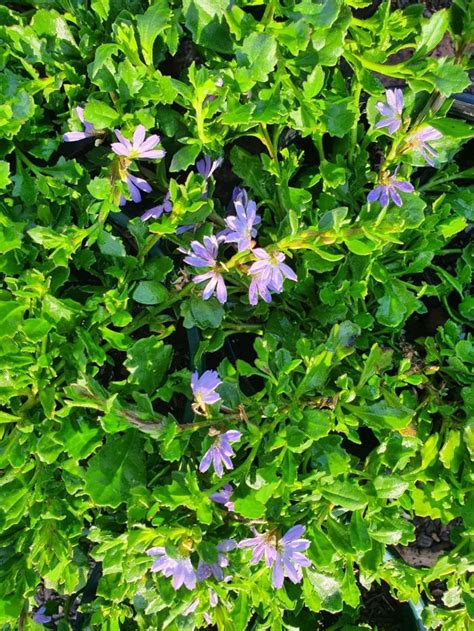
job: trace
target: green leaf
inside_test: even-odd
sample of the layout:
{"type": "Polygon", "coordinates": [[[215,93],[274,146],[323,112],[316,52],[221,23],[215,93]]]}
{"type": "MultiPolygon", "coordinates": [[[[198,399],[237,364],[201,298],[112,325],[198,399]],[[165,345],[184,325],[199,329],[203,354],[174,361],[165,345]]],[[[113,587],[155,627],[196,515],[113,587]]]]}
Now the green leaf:
{"type": "Polygon", "coordinates": [[[92,0],[91,5],[92,10],[97,14],[102,21],[107,20],[109,14],[110,6],[110,0],[92,0]]]}
{"type": "Polygon", "coordinates": [[[321,121],[325,129],[330,135],[342,138],[351,130],[355,121],[356,115],[354,107],[354,103],[351,97],[344,98],[338,97],[332,97],[318,101],[322,110],[321,121]]]}
{"type": "Polygon", "coordinates": [[[135,290],[132,297],[137,303],[148,305],[153,305],[162,303],[166,300],[167,294],[166,288],[160,283],[156,281],[141,281],[135,290]]]}
{"type": "Polygon", "coordinates": [[[238,64],[249,69],[249,77],[255,81],[266,81],[270,72],[273,70],[277,62],[277,47],[275,38],[271,34],[254,32],[245,39],[241,48],[236,53],[238,64]]]}
{"type": "Polygon", "coordinates": [[[185,26],[192,33],[194,42],[209,49],[224,53],[232,53],[232,39],[227,25],[223,21],[224,13],[229,10],[229,4],[228,0],[183,0],[182,6],[185,19],[185,26]]]}
{"type": "Polygon", "coordinates": [[[416,49],[411,61],[424,56],[437,46],[443,37],[449,25],[449,13],[446,8],[432,14],[431,17],[422,24],[421,34],[416,41],[416,49]]]}
{"type": "Polygon", "coordinates": [[[380,475],[375,478],[373,482],[378,496],[382,498],[393,499],[397,498],[403,494],[408,487],[408,483],[393,474],[388,475],[380,475]]]}
{"type": "Polygon", "coordinates": [[[351,482],[345,481],[334,480],[329,487],[321,487],[321,492],[325,498],[335,505],[351,510],[356,510],[364,508],[367,504],[368,499],[363,490],[351,482]]]}
{"type": "Polygon", "coordinates": [[[344,405],[349,411],[362,420],[370,427],[382,427],[390,429],[402,429],[408,426],[414,414],[413,410],[407,408],[400,404],[400,407],[394,407],[383,401],[364,406],[359,406],[348,404],[344,405]]]}
{"type": "Polygon", "coordinates": [[[211,523],[213,515],[211,508],[211,503],[207,495],[201,491],[195,471],[186,473],[176,471],[172,473],[172,482],[167,485],[157,486],[154,491],[154,495],[159,502],[173,509],[184,506],[196,512],[197,517],[200,522],[207,524],[211,523]]]}
{"type": "Polygon", "coordinates": [[[216,299],[212,298],[206,301],[197,296],[192,296],[189,300],[181,304],[181,313],[184,317],[184,326],[189,329],[197,326],[202,329],[209,328],[218,328],[222,322],[224,315],[224,308],[216,299]]]}
{"type": "Polygon", "coordinates": [[[306,99],[310,100],[319,94],[324,84],[325,75],[323,70],[321,66],[315,66],[303,84],[303,93],[306,99]]]}
{"type": "Polygon", "coordinates": [[[115,435],[109,436],[105,444],[90,460],[84,476],[85,484],[84,489],[96,505],[116,508],[128,500],[133,487],[146,484],[143,442],[137,431],[129,431],[123,435],[119,436],[115,435]]]}
{"type": "Polygon", "coordinates": [[[149,7],[143,15],[138,15],[137,18],[138,29],[142,50],[143,57],[147,65],[153,65],[153,46],[155,41],[158,36],[169,24],[171,13],[167,1],[161,0],[161,1],[149,7]]]}
{"type": "Polygon", "coordinates": [[[123,244],[120,238],[113,235],[109,232],[104,230],[98,235],[97,243],[102,254],[109,256],[118,257],[122,257],[126,256],[126,252],[123,244]]]}
{"type": "Polygon", "coordinates": [[[91,180],[87,186],[87,188],[90,193],[95,199],[102,200],[110,199],[112,192],[112,186],[109,178],[104,178],[96,177],[91,180]]]}
{"type": "Polygon", "coordinates": [[[10,165],[4,160],[0,160],[0,189],[3,189],[7,187],[7,186],[10,182],[11,181],[9,176],[10,172],[10,165]]]}
{"type": "Polygon", "coordinates": [[[303,592],[305,593],[305,601],[314,612],[323,609],[332,613],[336,613],[342,609],[342,604],[341,585],[334,577],[327,574],[323,574],[308,568],[305,573],[306,576],[303,585],[303,592]],[[309,604],[306,598],[308,591],[305,587],[309,585],[316,596],[318,596],[319,604],[319,608],[314,608],[314,604],[309,604]]]}
{"type": "Polygon", "coordinates": [[[180,148],[173,156],[172,161],[170,167],[170,172],[177,172],[186,169],[190,165],[194,163],[201,150],[200,144],[193,144],[180,148]]]}
{"type": "Polygon", "coordinates": [[[250,519],[258,519],[264,516],[265,512],[265,506],[262,502],[257,501],[253,494],[246,497],[236,499],[235,504],[235,512],[242,515],[244,517],[250,519]]]}
{"type": "Polygon", "coordinates": [[[95,100],[88,102],[84,111],[84,119],[93,124],[96,129],[111,129],[118,123],[119,117],[118,113],[111,107],[104,102],[95,100]]]}
{"type": "Polygon", "coordinates": [[[464,450],[461,433],[459,430],[448,430],[447,438],[439,453],[439,457],[444,466],[455,473],[457,472],[463,460],[464,450]]]}
{"type": "Polygon", "coordinates": [[[124,365],[130,373],[129,383],[138,385],[148,393],[151,394],[157,387],[163,383],[170,364],[173,351],[172,346],[166,345],[157,337],[151,336],[137,341],[129,350],[124,365]]]}
{"type": "Polygon", "coordinates": [[[14,423],[21,420],[21,417],[16,416],[7,412],[0,410],[0,424],[13,423],[14,423]]]}
{"type": "Polygon", "coordinates": [[[371,549],[372,543],[361,511],[354,511],[351,517],[350,526],[350,536],[352,545],[357,552],[366,552],[371,549]]]}

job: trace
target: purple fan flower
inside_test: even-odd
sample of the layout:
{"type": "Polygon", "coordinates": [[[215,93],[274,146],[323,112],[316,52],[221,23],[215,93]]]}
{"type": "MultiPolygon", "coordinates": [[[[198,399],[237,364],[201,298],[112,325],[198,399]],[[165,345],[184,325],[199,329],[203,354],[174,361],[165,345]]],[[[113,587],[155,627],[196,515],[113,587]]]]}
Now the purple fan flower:
{"type": "Polygon", "coordinates": [[[217,562],[211,564],[201,561],[199,562],[197,572],[197,577],[199,581],[205,580],[212,575],[218,581],[222,581],[224,578],[223,568],[227,567],[229,563],[228,556],[224,553],[236,549],[237,545],[234,540],[225,540],[217,545],[217,562]]]}
{"type": "MultiPolygon", "coordinates": [[[[144,179],[133,175],[128,173],[126,177],[126,180],[130,195],[134,203],[138,203],[142,200],[141,191],[146,192],[151,192],[152,188],[148,182],[144,179]]],[[[120,198],[119,205],[121,206],[125,205],[127,201],[122,195],[120,198]]]]}
{"type": "Polygon", "coordinates": [[[375,187],[367,196],[367,201],[370,202],[379,201],[381,206],[387,206],[390,198],[398,207],[402,207],[402,200],[397,191],[397,189],[403,192],[408,193],[413,192],[414,188],[412,184],[406,181],[396,179],[397,171],[392,176],[382,176],[381,184],[375,187]]]}
{"type": "Polygon", "coordinates": [[[234,187],[232,194],[232,202],[235,202],[239,200],[244,205],[242,206],[247,206],[248,202],[248,195],[245,189],[238,187],[234,187]]]}
{"type": "Polygon", "coordinates": [[[195,400],[195,405],[197,409],[201,409],[205,411],[207,405],[211,405],[221,400],[220,395],[215,390],[222,382],[219,378],[217,371],[211,370],[207,370],[199,377],[197,371],[192,374],[191,381],[191,387],[195,400]]]}
{"type": "Polygon", "coordinates": [[[376,123],[375,127],[380,128],[387,127],[390,134],[395,133],[400,127],[402,123],[402,113],[404,102],[402,90],[398,89],[393,90],[389,89],[386,92],[386,103],[380,102],[376,104],[378,111],[382,114],[383,118],[376,123]]]}
{"type": "Polygon", "coordinates": [[[215,502],[223,505],[230,511],[234,511],[234,502],[230,501],[233,493],[233,489],[231,484],[225,484],[222,489],[210,495],[210,499],[215,502]]]}
{"type": "Polygon", "coordinates": [[[270,289],[270,281],[267,275],[263,273],[254,274],[250,283],[248,297],[249,295],[249,303],[254,306],[258,303],[258,297],[262,298],[266,303],[270,303],[272,299],[270,289]]]}
{"type": "Polygon", "coordinates": [[[222,163],[224,159],[221,157],[213,161],[212,162],[209,156],[205,155],[202,159],[198,160],[196,164],[196,169],[201,176],[207,180],[222,163]]]}
{"type": "Polygon", "coordinates": [[[234,202],[234,205],[237,215],[233,215],[226,218],[225,222],[228,228],[225,235],[226,242],[231,243],[236,243],[239,252],[247,250],[251,248],[252,238],[256,236],[257,230],[253,227],[261,223],[261,218],[256,213],[256,203],[252,200],[247,200],[247,195],[239,194],[234,202]]]}
{"type": "Polygon", "coordinates": [[[151,572],[159,572],[166,577],[173,577],[172,585],[175,590],[179,589],[184,584],[188,590],[194,589],[196,585],[196,574],[191,562],[189,556],[181,556],[175,559],[170,557],[166,552],[165,547],[153,547],[146,552],[148,556],[156,557],[151,568],[151,572]]]}
{"type": "Polygon", "coordinates": [[[73,142],[81,140],[99,135],[102,135],[102,132],[97,132],[92,124],[84,120],[84,109],[81,107],[76,107],[75,110],[77,115],[79,119],[83,125],[84,129],[83,131],[76,131],[68,132],[63,135],[63,140],[66,142],[73,142]]]}
{"type": "Polygon", "coordinates": [[[240,548],[251,547],[253,551],[250,564],[255,566],[264,556],[266,567],[273,567],[272,576],[272,585],[276,588],[282,588],[285,575],[294,583],[302,581],[302,567],[309,567],[312,563],[303,553],[309,546],[311,541],[301,538],[305,531],[305,527],[301,525],[295,525],[282,537],[278,540],[274,531],[268,531],[260,534],[254,529],[255,537],[243,540],[239,544],[240,548]]]}
{"type": "Polygon", "coordinates": [[[167,213],[171,212],[172,208],[172,203],[170,199],[170,194],[168,191],[161,205],[148,209],[140,218],[142,221],[146,221],[151,218],[157,219],[161,216],[163,212],[167,212],[167,213]]]}
{"type": "Polygon", "coordinates": [[[33,615],[33,619],[36,623],[41,624],[46,624],[52,621],[52,616],[46,615],[45,614],[46,610],[46,606],[41,606],[33,615]]]}
{"type": "Polygon", "coordinates": [[[427,126],[422,129],[410,135],[407,139],[408,148],[418,150],[430,166],[434,167],[435,165],[434,159],[438,158],[438,152],[434,150],[428,141],[438,140],[442,138],[443,134],[431,126],[427,126]]]}
{"type": "MultiPolygon", "coordinates": [[[[218,167],[224,162],[222,157],[212,161],[209,156],[205,155],[202,159],[198,160],[196,164],[196,169],[201,176],[207,181],[218,167]]],[[[202,197],[204,198],[208,197],[209,186],[207,182],[205,191],[202,197]]]]}
{"type": "Polygon", "coordinates": [[[213,236],[205,236],[201,245],[198,241],[191,241],[192,252],[187,252],[188,256],[184,257],[184,262],[195,267],[205,267],[212,268],[207,272],[193,277],[193,282],[197,284],[205,281],[209,281],[203,291],[202,298],[207,301],[214,293],[221,304],[225,303],[227,299],[227,291],[222,274],[218,270],[217,257],[220,239],[213,236]]]}
{"type": "Polygon", "coordinates": [[[249,289],[249,302],[253,305],[257,304],[259,294],[266,302],[271,302],[270,290],[280,293],[283,289],[283,283],[284,277],[297,282],[297,277],[295,273],[289,266],[284,263],[285,256],[282,252],[267,253],[263,248],[254,248],[253,253],[259,260],[253,263],[247,272],[253,277],[249,289]]]}
{"type": "Polygon", "coordinates": [[[145,140],[146,131],[144,125],[138,125],[133,134],[132,142],[122,136],[119,130],[115,130],[115,135],[120,142],[112,143],[111,148],[117,155],[122,156],[130,160],[137,159],[156,159],[163,158],[167,152],[161,149],[155,149],[156,145],[161,141],[159,135],[152,135],[145,140]]]}
{"type": "Polygon", "coordinates": [[[192,614],[196,610],[199,605],[200,601],[200,598],[195,598],[195,599],[191,601],[189,605],[186,607],[182,613],[182,615],[187,616],[192,614]]]}
{"type": "Polygon", "coordinates": [[[218,435],[213,444],[204,455],[200,463],[199,468],[199,472],[206,472],[212,464],[218,477],[222,477],[224,472],[224,468],[230,470],[234,468],[231,459],[235,454],[231,446],[231,443],[239,441],[241,437],[241,432],[234,430],[230,430],[222,434],[218,435]]]}

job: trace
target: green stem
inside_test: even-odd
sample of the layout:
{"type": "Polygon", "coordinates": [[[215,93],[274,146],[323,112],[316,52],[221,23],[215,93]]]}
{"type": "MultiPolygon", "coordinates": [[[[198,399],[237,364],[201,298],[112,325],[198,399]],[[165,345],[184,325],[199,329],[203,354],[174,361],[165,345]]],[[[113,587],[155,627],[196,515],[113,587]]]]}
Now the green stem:
{"type": "Polygon", "coordinates": [[[317,136],[314,139],[315,145],[317,149],[320,158],[320,162],[326,161],[325,160],[324,148],[323,145],[322,134],[317,136]]]}
{"type": "Polygon", "coordinates": [[[472,169],[467,169],[456,174],[439,179],[434,179],[422,186],[417,189],[421,192],[423,191],[430,190],[437,187],[437,186],[457,179],[461,179],[464,177],[470,177],[472,174],[472,169]]]}
{"type": "MultiPolygon", "coordinates": [[[[356,151],[357,143],[358,121],[356,116],[351,132],[351,146],[349,158],[349,163],[353,164],[355,160],[356,151]]],[[[362,85],[357,80],[355,87],[354,94],[354,98],[355,110],[359,112],[359,106],[361,93],[362,89],[362,85]]]]}
{"type": "Polygon", "coordinates": [[[270,1],[267,5],[263,16],[261,22],[261,24],[265,26],[269,24],[272,20],[276,9],[276,5],[278,0],[270,0],[270,1]]]}

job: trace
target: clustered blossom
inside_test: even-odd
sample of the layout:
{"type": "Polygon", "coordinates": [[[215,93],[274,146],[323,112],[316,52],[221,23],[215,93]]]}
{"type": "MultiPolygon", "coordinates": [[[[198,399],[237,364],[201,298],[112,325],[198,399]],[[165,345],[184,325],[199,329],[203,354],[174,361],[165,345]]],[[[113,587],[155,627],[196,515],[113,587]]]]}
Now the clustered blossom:
{"type": "Polygon", "coordinates": [[[238,442],[241,437],[241,432],[234,430],[229,430],[215,437],[214,442],[204,455],[199,466],[199,471],[203,473],[207,471],[212,464],[217,476],[222,477],[224,472],[224,468],[229,470],[233,470],[233,464],[231,459],[235,454],[230,443],[238,442]]]}
{"type": "MultiPolygon", "coordinates": [[[[392,175],[385,171],[381,172],[379,183],[367,196],[367,202],[373,202],[378,201],[384,208],[391,201],[398,206],[402,206],[402,199],[397,191],[408,193],[415,191],[413,185],[409,182],[397,179],[398,167],[392,175]]],[[[382,128],[387,127],[388,133],[393,134],[402,126],[402,116],[404,103],[403,94],[400,89],[386,90],[386,103],[379,102],[375,105],[383,117],[376,123],[375,128],[382,128]]],[[[407,137],[404,145],[399,152],[404,153],[410,150],[417,150],[430,166],[435,166],[434,160],[438,157],[438,153],[429,143],[434,140],[440,140],[443,134],[429,125],[428,125],[414,131],[407,137]]]]}
{"type": "Polygon", "coordinates": [[[249,287],[249,301],[251,305],[256,305],[258,301],[258,295],[267,303],[271,301],[271,297],[270,290],[280,294],[283,290],[283,281],[285,278],[296,281],[297,277],[295,273],[289,266],[284,263],[285,255],[280,252],[274,252],[270,254],[261,248],[254,248],[253,253],[258,260],[251,265],[249,269],[249,274],[253,277],[249,287]]]}
{"type": "Polygon", "coordinates": [[[402,207],[402,200],[396,189],[406,193],[414,192],[414,188],[412,184],[406,181],[396,179],[397,173],[396,171],[393,175],[383,175],[380,184],[373,189],[367,196],[367,201],[372,202],[379,201],[381,206],[387,206],[389,202],[389,197],[397,206],[402,207]]]}
{"type": "Polygon", "coordinates": [[[428,125],[408,136],[407,141],[407,146],[412,149],[418,150],[423,157],[430,166],[434,167],[435,165],[434,159],[438,158],[438,154],[428,142],[441,139],[443,136],[441,132],[428,125]]]}
{"type": "Polygon", "coordinates": [[[191,387],[195,401],[195,409],[206,412],[206,405],[211,405],[221,400],[220,396],[216,391],[217,388],[222,382],[219,378],[217,371],[211,370],[206,370],[200,378],[197,371],[192,374],[191,381],[191,387]]]}
{"type": "Polygon", "coordinates": [[[261,217],[256,214],[256,203],[252,200],[248,200],[247,196],[244,191],[244,194],[238,194],[234,201],[234,205],[237,215],[226,217],[225,222],[228,229],[225,235],[225,239],[227,243],[236,243],[238,251],[241,252],[250,249],[252,244],[252,239],[257,235],[257,231],[254,226],[258,225],[261,221],[261,217]]]}
{"type": "Polygon", "coordinates": [[[375,124],[375,128],[382,128],[387,127],[388,132],[391,134],[395,133],[400,127],[402,123],[402,114],[404,103],[402,90],[398,89],[393,90],[389,89],[386,92],[386,103],[380,102],[376,104],[378,111],[382,114],[383,118],[375,124]]]}
{"type": "Polygon", "coordinates": [[[201,245],[198,241],[192,241],[190,245],[193,252],[188,252],[184,260],[187,264],[197,267],[210,268],[207,272],[194,276],[192,280],[197,284],[207,281],[202,296],[205,301],[215,294],[218,301],[223,305],[227,299],[227,290],[217,259],[219,245],[223,237],[205,236],[201,245]]]}
{"type": "MultiPolygon", "coordinates": [[[[183,585],[189,590],[193,590],[196,586],[197,581],[201,582],[206,580],[212,576],[218,581],[224,580],[224,568],[228,567],[229,563],[228,557],[226,553],[234,549],[238,546],[235,541],[229,539],[223,541],[216,546],[217,550],[217,562],[210,564],[200,560],[196,571],[188,554],[176,554],[176,557],[171,557],[163,546],[151,547],[145,554],[154,558],[151,568],[151,572],[155,573],[159,573],[168,578],[172,577],[172,586],[176,591],[183,585]]],[[[200,600],[198,599],[190,604],[186,614],[192,613],[196,608],[200,600]]]]}
{"type": "Polygon", "coordinates": [[[272,585],[276,588],[282,588],[285,575],[294,583],[299,583],[302,579],[302,567],[310,567],[311,561],[302,553],[311,545],[309,540],[302,538],[305,532],[305,527],[301,525],[295,525],[282,537],[278,539],[274,531],[268,531],[264,533],[259,533],[254,529],[255,537],[243,540],[239,544],[240,549],[248,547],[253,549],[250,565],[256,565],[263,557],[268,568],[272,567],[272,585]]]}
{"type": "Polygon", "coordinates": [[[233,489],[231,484],[226,484],[219,490],[210,495],[210,499],[216,503],[224,505],[231,513],[234,509],[234,502],[230,501],[233,494],[233,489]]]}
{"type": "Polygon", "coordinates": [[[189,555],[178,556],[178,558],[173,558],[169,556],[164,547],[159,546],[151,548],[147,552],[148,556],[156,557],[151,567],[151,572],[158,572],[167,577],[172,577],[172,586],[176,591],[184,584],[187,589],[192,590],[196,587],[196,573],[192,565],[189,555]]]}
{"type": "Polygon", "coordinates": [[[229,564],[229,559],[225,553],[234,549],[238,546],[234,540],[225,540],[217,545],[217,562],[210,564],[203,561],[199,561],[197,572],[197,577],[200,582],[212,576],[218,581],[224,580],[224,573],[223,568],[226,568],[229,564]]]}
{"type": "MultiPolygon", "coordinates": [[[[266,303],[271,302],[271,292],[281,293],[283,289],[283,282],[285,278],[296,281],[297,277],[291,268],[284,263],[285,255],[280,252],[267,253],[263,248],[256,248],[253,239],[257,234],[256,226],[261,222],[261,218],[256,214],[256,203],[248,198],[246,190],[236,187],[233,192],[232,199],[236,213],[225,218],[226,228],[216,236],[204,237],[203,245],[196,241],[191,242],[192,253],[182,250],[187,255],[184,262],[197,267],[204,267],[211,268],[207,272],[193,277],[193,283],[208,281],[202,295],[205,300],[215,294],[220,303],[224,304],[227,299],[227,291],[222,273],[224,266],[218,264],[217,259],[219,246],[222,242],[236,244],[238,253],[250,250],[257,261],[250,265],[246,272],[252,277],[249,287],[249,301],[251,305],[256,305],[260,296],[266,303]]],[[[206,168],[211,168],[209,163],[206,168]]]]}

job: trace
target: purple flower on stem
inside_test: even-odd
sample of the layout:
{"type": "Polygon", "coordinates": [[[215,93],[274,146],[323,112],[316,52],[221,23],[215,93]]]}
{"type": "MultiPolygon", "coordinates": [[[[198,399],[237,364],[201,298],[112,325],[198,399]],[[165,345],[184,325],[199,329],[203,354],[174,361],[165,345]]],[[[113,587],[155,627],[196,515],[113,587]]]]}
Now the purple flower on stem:
{"type": "Polygon", "coordinates": [[[84,109],[81,107],[76,107],[75,109],[76,113],[84,128],[84,131],[76,131],[68,132],[63,135],[63,140],[66,142],[73,142],[100,135],[102,135],[102,132],[98,132],[91,123],[85,121],[84,116],[84,109]]]}
{"type": "Polygon", "coordinates": [[[240,200],[243,205],[243,206],[247,206],[248,202],[248,195],[245,189],[238,187],[234,187],[232,194],[232,202],[236,202],[236,201],[240,200]]]}
{"type": "Polygon", "coordinates": [[[204,281],[208,281],[202,295],[203,299],[207,301],[214,293],[218,301],[223,305],[227,299],[227,291],[223,277],[219,270],[217,261],[217,257],[220,240],[214,236],[205,236],[202,244],[197,241],[192,241],[191,244],[192,251],[184,258],[184,262],[195,267],[205,267],[212,268],[207,272],[193,277],[193,282],[197,284],[204,281]]]}
{"type": "Polygon", "coordinates": [[[230,511],[234,511],[234,502],[230,501],[233,493],[233,489],[231,484],[224,484],[222,489],[210,495],[210,499],[215,502],[223,505],[230,511]]]}
{"type": "MultiPolygon", "coordinates": [[[[138,203],[142,200],[141,192],[151,192],[152,188],[150,184],[144,179],[140,177],[135,176],[131,174],[127,173],[126,181],[129,191],[131,197],[133,202],[138,203]]],[[[122,195],[120,198],[119,205],[121,206],[125,205],[127,201],[122,195]]]]}
{"type": "Polygon", "coordinates": [[[265,302],[271,302],[270,290],[280,293],[283,289],[283,282],[285,278],[295,281],[297,281],[297,277],[295,273],[289,266],[284,263],[285,255],[280,252],[274,252],[270,254],[261,248],[254,248],[253,253],[258,260],[251,265],[248,272],[253,277],[249,289],[249,302],[253,305],[257,304],[259,294],[265,302]]]}
{"type": "Polygon", "coordinates": [[[433,167],[436,165],[434,161],[438,156],[438,152],[434,150],[428,141],[438,140],[442,138],[443,134],[431,126],[428,125],[422,129],[411,134],[407,139],[407,148],[410,149],[418,150],[429,165],[433,167]]]}
{"type": "Polygon", "coordinates": [[[182,615],[187,616],[191,615],[196,610],[199,605],[200,601],[200,598],[194,598],[184,610],[182,615]]]}
{"type": "Polygon", "coordinates": [[[195,588],[196,584],[196,574],[191,562],[189,556],[181,556],[177,558],[171,558],[167,553],[164,547],[153,547],[146,552],[148,556],[156,557],[151,568],[151,572],[158,572],[167,577],[173,577],[172,586],[176,591],[184,584],[187,589],[191,590],[195,588]]]}
{"type": "Polygon", "coordinates": [[[33,615],[33,619],[36,623],[41,624],[46,624],[52,621],[52,616],[46,615],[45,614],[46,610],[46,606],[41,606],[33,615]]]}
{"type": "Polygon", "coordinates": [[[253,551],[250,564],[255,566],[264,556],[266,567],[273,567],[272,576],[272,586],[280,589],[283,585],[285,575],[294,583],[299,583],[302,579],[302,567],[309,567],[311,562],[302,552],[309,547],[310,541],[302,538],[306,528],[300,524],[289,529],[284,536],[277,540],[274,530],[259,534],[254,528],[255,537],[243,540],[239,544],[240,548],[251,547],[253,551]]]}
{"type": "Polygon", "coordinates": [[[211,405],[221,400],[220,395],[215,390],[222,382],[219,377],[217,371],[207,370],[199,378],[199,376],[197,371],[192,374],[191,381],[191,387],[195,400],[195,409],[200,409],[206,412],[206,405],[211,405]]]}
{"type": "Polygon", "coordinates": [[[231,446],[231,443],[239,441],[241,437],[241,432],[234,430],[230,430],[217,436],[213,444],[204,455],[200,463],[199,468],[199,472],[206,472],[212,464],[218,477],[222,477],[224,472],[224,468],[229,470],[233,469],[233,464],[231,459],[235,454],[231,446]]]}
{"type": "Polygon", "coordinates": [[[395,133],[400,127],[402,123],[402,112],[404,103],[402,90],[398,89],[393,90],[389,89],[386,92],[386,103],[382,102],[378,102],[376,106],[379,112],[382,114],[383,118],[376,123],[375,127],[380,128],[387,127],[390,134],[395,133]]]}
{"type": "Polygon", "coordinates": [[[392,175],[383,174],[381,179],[381,183],[377,186],[368,194],[367,199],[368,202],[372,202],[379,201],[381,206],[387,206],[389,202],[390,198],[398,207],[402,207],[402,200],[396,189],[406,193],[414,192],[414,188],[412,184],[406,181],[396,179],[397,175],[397,171],[392,175]]]}
{"type": "Polygon", "coordinates": [[[211,159],[209,156],[205,155],[204,157],[196,162],[196,169],[201,176],[206,180],[207,180],[222,163],[224,159],[221,157],[213,161],[211,159]]]}
{"type": "Polygon", "coordinates": [[[138,125],[133,134],[132,142],[122,136],[119,130],[115,130],[115,134],[119,142],[112,143],[111,148],[118,155],[127,158],[130,160],[137,159],[156,159],[163,158],[167,152],[161,149],[155,149],[156,145],[161,141],[159,135],[152,135],[145,140],[146,131],[144,125],[138,125]]]}
{"type": "Polygon", "coordinates": [[[172,203],[170,198],[170,194],[168,191],[161,205],[148,209],[140,218],[142,221],[146,221],[151,218],[157,219],[161,216],[163,212],[167,212],[167,213],[171,212],[172,208],[172,203]]]}
{"type": "Polygon", "coordinates": [[[225,568],[229,565],[229,561],[225,552],[231,551],[237,547],[236,541],[231,540],[225,540],[217,545],[217,562],[210,564],[203,561],[198,562],[197,577],[199,581],[205,580],[212,575],[218,581],[222,581],[224,578],[223,568],[225,568]]]}
{"type": "Polygon", "coordinates": [[[257,235],[257,230],[253,227],[261,223],[261,218],[256,213],[256,203],[252,200],[248,200],[246,195],[240,194],[234,201],[234,205],[237,215],[233,215],[225,218],[225,222],[228,228],[225,235],[225,239],[227,243],[236,243],[239,252],[247,250],[251,248],[252,238],[257,235]]]}

